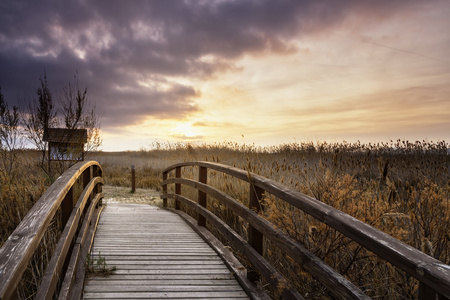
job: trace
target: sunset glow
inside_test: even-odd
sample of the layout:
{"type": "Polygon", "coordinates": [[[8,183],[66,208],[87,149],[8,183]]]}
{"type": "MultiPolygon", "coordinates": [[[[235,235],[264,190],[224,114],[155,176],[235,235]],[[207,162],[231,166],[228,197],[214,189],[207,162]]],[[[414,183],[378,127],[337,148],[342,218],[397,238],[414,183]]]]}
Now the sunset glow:
{"type": "Polygon", "coordinates": [[[103,150],[130,150],[148,147],[154,141],[213,143],[227,141],[245,142],[266,145],[306,140],[367,141],[398,139],[423,140],[450,140],[450,134],[450,34],[450,3],[444,0],[420,1],[162,1],[146,2],[76,1],[66,7],[5,1],[0,6],[0,84],[7,100],[13,104],[22,98],[33,94],[44,69],[56,94],[77,70],[82,84],[87,86],[90,99],[96,103],[98,114],[102,116],[103,150]]]}

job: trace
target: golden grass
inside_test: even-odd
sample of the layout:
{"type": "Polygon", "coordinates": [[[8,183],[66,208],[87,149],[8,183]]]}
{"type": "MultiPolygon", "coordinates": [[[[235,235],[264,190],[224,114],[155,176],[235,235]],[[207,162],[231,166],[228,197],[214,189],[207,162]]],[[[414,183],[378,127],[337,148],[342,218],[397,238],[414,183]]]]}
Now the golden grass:
{"type": "MultiPolygon", "coordinates": [[[[445,263],[450,264],[450,200],[450,157],[448,153],[449,145],[443,141],[435,143],[425,141],[412,143],[400,140],[393,142],[372,144],[352,143],[294,143],[264,148],[228,143],[209,145],[167,144],[147,151],[110,153],[106,152],[93,153],[87,159],[97,160],[103,167],[106,184],[131,188],[131,164],[136,166],[136,187],[160,190],[161,171],[170,165],[183,161],[205,160],[223,163],[256,173],[282,183],[292,189],[302,192],[345,212],[421,250],[445,263]]],[[[417,282],[342,235],[295,208],[273,197],[265,195],[266,208],[262,215],[309,249],[361,288],[371,297],[405,299],[416,298],[417,282]]],[[[10,175],[0,168],[0,194],[1,238],[3,242],[51,182],[33,163],[31,152],[24,152],[16,170],[10,175]]],[[[308,298],[330,298],[329,292],[320,286],[303,270],[266,241],[266,257],[308,298]]],[[[207,182],[220,189],[244,204],[248,203],[248,185],[229,176],[210,171],[207,182]]],[[[247,223],[216,201],[209,200],[208,207],[245,237],[247,233],[247,223]]],[[[197,170],[193,168],[183,168],[183,177],[198,178],[197,170]]],[[[183,187],[182,194],[196,200],[196,190],[183,187]]]]}
{"type": "MultiPolygon", "coordinates": [[[[224,163],[256,173],[280,182],[292,189],[305,193],[353,216],[421,250],[445,263],[450,263],[450,241],[448,227],[450,223],[450,205],[449,201],[450,185],[448,145],[444,142],[437,143],[398,141],[396,142],[375,144],[347,143],[338,144],[318,143],[292,144],[269,148],[217,146],[182,146],[162,152],[158,151],[141,152],[132,154],[144,158],[146,163],[153,166],[150,172],[143,167],[141,171],[147,176],[159,176],[161,170],[171,164],[182,161],[206,160],[224,163]]],[[[418,282],[342,235],[295,208],[273,197],[265,195],[266,209],[262,215],[299,242],[305,244],[311,251],[353,282],[372,297],[407,299],[417,297],[418,282]]],[[[266,255],[302,293],[310,298],[330,297],[329,291],[325,290],[297,265],[267,242],[266,255]]],[[[207,182],[247,205],[248,199],[248,184],[211,170],[207,182]]],[[[247,223],[216,201],[209,200],[209,208],[221,217],[238,232],[246,237],[247,223]]],[[[183,177],[196,179],[198,175],[196,168],[183,168],[183,177]]],[[[196,190],[183,186],[182,194],[196,200],[196,190]]],[[[129,179],[130,168],[123,166],[125,173],[129,179]]],[[[127,178],[123,183],[129,185],[127,178]]]]}

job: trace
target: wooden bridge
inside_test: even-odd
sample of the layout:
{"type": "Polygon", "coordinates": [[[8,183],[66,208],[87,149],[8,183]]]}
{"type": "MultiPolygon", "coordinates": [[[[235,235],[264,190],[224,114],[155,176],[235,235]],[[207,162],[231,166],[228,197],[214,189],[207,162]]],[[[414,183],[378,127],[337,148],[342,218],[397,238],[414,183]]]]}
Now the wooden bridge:
{"type": "Polygon", "coordinates": [[[102,205],[102,168],[96,161],[77,163],[56,180],[29,212],[0,250],[0,299],[17,299],[17,288],[30,262],[38,250],[48,227],[56,221],[61,229],[59,240],[52,253],[35,296],[36,299],[113,299],[162,299],[216,299],[269,299],[268,295],[254,283],[262,280],[277,290],[283,299],[304,299],[264,256],[265,239],[276,246],[291,259],[299,264],[327,289],[335,299],[370,299],[366,294],[300,244],[295,241],[258,214],[264,205],[261,201],[264,194],[270,194],[310,215],[358,243],[419,281],[418,299],[450,299],[450,267],[410,246],[328,205],[261,176],[221,164],[205,162],[188,162],[174,165],[163,171],[163,209],[146,205],[116,204],[102,205]],[[247,183],[249,187],[249,207],[208,184],[208,172],[226,174],[247,183]],[[209,209],[208,199],[214,199],[248,223],[247,236],[241,236],[209,209]],[[85,279],[86,257],[95,262],[105,261],[116,269],[111,276],[85,279]],[[246,262],[245,268],[212,233],[221,235],[246,262]],[[199,180],[182,178],[182,168],[196,168],[199,180]],[[197,192],[193,200],[181,193],[182,185],[197,192]],[[167,208],[170,198],[175,209],[167,208]],[[181,212],[182,206],[190,213],[181,212]]]}

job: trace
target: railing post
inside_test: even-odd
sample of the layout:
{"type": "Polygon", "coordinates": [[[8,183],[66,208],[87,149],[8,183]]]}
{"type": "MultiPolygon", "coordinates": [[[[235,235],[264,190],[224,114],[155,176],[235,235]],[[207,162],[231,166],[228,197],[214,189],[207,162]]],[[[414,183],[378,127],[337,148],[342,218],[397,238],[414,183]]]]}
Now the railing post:
{"type": "MultiPolygon", "coordinates": [[[[167,184],[164,184],[163,187],[163,195],[166,195],[167,193],[167,184]]],[[[167,198],[163,198],[163,207],[167,207],[167,198]]],[[[163,175],[163,181],[167,180],[168,174],[167,176],[167,172],[164,172],[163,175]]]]}
{"type": "Polygon", "coordinates": [[[132,165],[131,168],[131,192],[134,193],[135,191],[135,165],[132,165]]]}
{"type": "MultiPolygon", "coordinates": [[[[175,194],[181,195],[181,184],[177,183],[175,185],[175,194]]],[[[176,167],[176,175],[175,173],[176,178],[181,178],[181,167],[176,167]]],[[[180,209],[180,204],[179,200],[176,199],[175,202],[175,209],[178,210],[180,209]]]]}
{"type": "MultiPolygon", "coordinates": [[[[93,177],[102,177],[102,172],[101,168],[95,165],[93,167],[93,177]]],[[[97,184],[94,189],[94,192],[95,194],[103,192],[102,191],[102,186],[98,184],[97,184]]],[[[100,206],[102,206],[102,200],[100,200],[98,204],[100,206]]]]}
{"type": "Polygon", "coordinates": [[[433,300],[437,300],[438,298],[438,294],[432,289],[423,283],[421,282],[419,282],[418,299],[421,300],[429,300],[427,299],[433,300]]]}
{"type": "Polygon", "coordinates": [[[73,186],[72,186],[67,193],[61,204],[61,216],[62,230],[63,230],[72,212],[74,206],[73,191],[73,186]]]}
{"type": "MultiPolygon", "coordinates": [[[[83,189],[87,187],[91,179],[91,167],[88,167],[83,173],[83,189]]],[[[90,203],[92,199],[92,193],[89,197],[89,199],[88,203],[90,203]]]]}
{"type": "MultiPolygon", "coordinates": [[[[201,167],[200,165],[199,170],[199,182],[202,183],[206,184],[207,182],[207,168],[205,167],[201,167]]],[[[203,191],[198,190],[198,204],[206,208],[207,202],[207,197],[206,193],[202,192],[203,191]]],[[[201,226],[206,226],[206,221],[205,217],[199,214],[198,215],[198,225],[201,226]]]]}
{"type": "MultiPolygon", "coordinates": [[[[248,242],[259,254],[263,255],[263,234],[255,228],[249,224],[248,233],[248,242]]],[[[264,190],[250,183],[250,193],[249,208],[254,211],[258,213],[262,208],[260,200],[261,201],[264,190]]],[[[247,274],[248,279],[255,281],[259,280],[260,277],[259,274],[256,270],[249,270],[247,274]]]]}
{"type": "Polygon", "coordinates": [[[83,189],[88,185],[91,179],[91,167],[87,167],[89,168],[86,168],[86,170],[84,170],[83,175],[83,189]]]}

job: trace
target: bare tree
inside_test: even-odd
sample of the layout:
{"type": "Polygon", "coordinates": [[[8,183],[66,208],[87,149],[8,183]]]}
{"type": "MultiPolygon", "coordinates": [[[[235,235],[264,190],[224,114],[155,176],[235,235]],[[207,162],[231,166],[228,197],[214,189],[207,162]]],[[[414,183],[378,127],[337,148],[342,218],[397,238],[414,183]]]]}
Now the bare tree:
{"type": "Polygon", "coordinates": [[[19,123],[20,119],[17,105],[12,107],[14,108],[9,109],[8,105],[4,98],[2,91],[0,86],[0,148],[2,161],[4,169],[11,175],[12,172],[17,159],[17,150],[22,147],[22,141],[19,123]]]}
{"type": "Polygon", "coordinates": [[[45,163],[46,157],[45,153],[46,149],[46,144],[44,140],[44,134],[49,128],[57,126],[57,113],[55,105],[53,101],[52,95],[48,85],[46,74],[44,71],[44,76],[39,78],[41,86],[37,90],[38,98],[32,101],[26,101],[26,110],[27,110],[23,116],[24,129],[26,137],[35,145],[38,150],[42,152],[42,156],[40,164],[42,169],[45,171],[45,163]]]}
{"type": "Polygon", "coordinates": [[[100,133],[100,120],[95,111],[95,105],[90,105],[87,95],[87,87],[80,89],[78,79],[78,73],[75,73],[74,77],[75,78],[75,89],[70,82],[64,88],[58,99],[62,106],[62,115],[65,128],[70,129],[81,129],[79,128],[87,129],[87,142],[85,146],[85,154],[96,150],[102,145],[102,139],[100,133]]]}
{"type": "MultiPolygon", "coordinates": [[[[49,128],[63,127],[69,130],[69,137],[72,130],[74,135],[78,129],[87,129],[87,142],[85,146],[85,154],[96,150],[101,146],[102,142],[100,134],[100,123],[99,119],[95,113],[95,105],[91,105],[88,100],[87,93],[87,88],[80,89],[78,79],[78,73],[74,74],[75,84],[69,82],[56,97],[56,102],[54,102],[48,84],[45,72],[44,76],[40,78],[40,86],[37,90],[38,97],[26,103],[26,112],[23,116],[24,129],[27,139],[33,143],[38,150],[42,152],[42,157],[40,164],[43,170],[50,174],[50,163],[46,171],[46,161],[50,158],[44,154],[49,150],[47,146],[45,135],[49,133],[49,128]]],[[[69,154],[74,154],[78,152],[80,148],[72,149],[71,150],[69,144],[60,157],[75,157],[69,154]]],[[[62,172],[67,165],[61,159],[60,168],[62,172]]]]}

